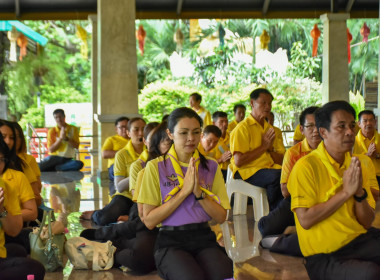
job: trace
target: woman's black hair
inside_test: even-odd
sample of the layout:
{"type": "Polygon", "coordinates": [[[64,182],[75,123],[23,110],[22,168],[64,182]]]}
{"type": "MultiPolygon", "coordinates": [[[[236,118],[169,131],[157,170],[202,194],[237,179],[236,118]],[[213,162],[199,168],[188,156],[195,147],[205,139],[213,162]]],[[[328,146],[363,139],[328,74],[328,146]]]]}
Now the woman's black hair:
{"type": "MultiPolygon", "coordinates": [[[[175,109],[169,116],[168,119],[168,128],[171,133],[173,133],[175,127],[180,120],[184,118],[194,118],[199,122],[200,126],[201,129],[203,125],[203,121],[201,117],[193,110],[189,108],[185,107],[175,109]]],[[[207,160],[200,152],[199,154],[200,160],[200,164],[204,169],[209,170],[207,162],[207,160]]]]}
{"type": "Polygon", "coordinates": [[[160,150],[159,147],[161,142],[170,139],[166,131],[167,127],[167,122],[165,121],[155,127],[151,133],[150,141],[149,142],[149,146],[148,161],[152,159],[156,158],[162,155],[160,150]]]}
{"type": "MultiPolygon", "coordinates": [[[[22,160],[22,159],[19,158],[16,153],[16,141],[15,141],[13,146],[11,150],[10,148],[9,158],[8,156],[9,165],[8,167],[15,170],[23,172],[23,168],[24,164],[22,160]]],[[[14,127],[9,121],[4,120],[0,120],[0,127],[4,126],[4,125],[9,127],[11,129],[14,136],[16,135],[14,127]]],[[[5,142],[2,136],[2,140],[4,141],[5,144],[5,142]]]]}
{"type": "Polygon", "coordinates": [[[17,131],[19,135],[21,143],[19,150],[17,150],[17,137],[15,132],[15,144],[16,153],[25,153],[27,152],[26,143],[25,137],[22,129],[20,125],[16,122],[12,122],[11,124],[12,124],[16,132],[17,131]]]}
{"type": "Polygon", "coordinates": [[[8,147],[8,146],[5,142],[1,133],[0,134],[0,152],[6,160],[5,165],[3,172],[4,173],[8,168],[10,164],[10,157],[11,153],[8,147]]]}

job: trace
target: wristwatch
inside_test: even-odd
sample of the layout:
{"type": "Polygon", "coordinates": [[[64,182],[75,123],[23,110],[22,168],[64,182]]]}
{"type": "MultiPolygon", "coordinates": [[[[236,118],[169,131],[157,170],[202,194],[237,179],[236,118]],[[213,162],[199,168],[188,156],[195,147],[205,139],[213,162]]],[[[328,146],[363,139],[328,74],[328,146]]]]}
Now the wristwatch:
{"type": "Polygon", "coordinates": [[[366,189],[363,188],[364,193],[363,195],[359,197],[355,195],[354,194],[354,198],[357,202],[361,202],[368,197],[368,193],[367,193],[366,189]]]}
{"type": "Polygon", "coordinates": [[[205,192],[202,191],[200,196],[198,197],[197,198],[194,194],[195,197],[195,200],[203,200],[206,196],[205,192]]]}
{"type": "Polygon", "coordinates": [[[6,209],[4,207],[4,211],[2,212],[0,212],[0,218],[5,218],[6,217],[8,213],[6,209]]]}

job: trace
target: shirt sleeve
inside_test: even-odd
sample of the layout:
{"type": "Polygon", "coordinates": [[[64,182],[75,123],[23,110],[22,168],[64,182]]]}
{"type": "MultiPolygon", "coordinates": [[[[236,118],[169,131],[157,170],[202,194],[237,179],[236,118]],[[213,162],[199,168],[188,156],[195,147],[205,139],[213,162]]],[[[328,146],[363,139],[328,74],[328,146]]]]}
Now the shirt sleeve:
{"type": "Polygon", "coordinates": [[[279,128],[275,128],[274,127],[275,131],[276,138],[274,142],[274,147],[276,152],[282,154],[284,154],[286,149],[283,143],[282,133],[280,129],[279,128]]]}
{"type": "Polygon", "coordinates": [[[41,172],[39,167],[37,163],[35,158],[33,156],[29,155],[27,155],[28,157],[28,162],[36,177],[40,177],[41,176],[41,172]]]}
{"type": "Polygon", "coordinates": [[[239,152],[244,153],[249,151],[249,142],[250,144],[249,134],[246,130],[245,126],[241,126],[237,129],[235,128],[232,133],[230,141],[230,148],[232,155],[236,152],[239,152]]]}
{"type": "Polygon", "coordinates": [[[220,200],[221,204],[222,207],[227,210],[230,209],[231,209],[229,201],[226,190],[225,184],[221,170],[219,166],[218,165],[213,182],[212,193],[218,196],[220,200]]]}
{"type": "Polygon", "coordinates": [[[54,144],[56,140],[56,136],[57,136],[56,134],[55,127],[51,128],[50,128],[48,132],[47,143],[47,147],[50,148],[50,146],[54,144]]]}
{"type": "Polygon", "coordinates": [[[289,180],[287,186],[288,190],[291,195],[291,210],[293,211],[297,208],[309,208],[317,203],[317,185],[312,167],[309,162],[302,159],[298,160],[290,174],[289,180]]]}
{"type": "Polygon", "coordinates": [[[17,172],[17,174],[15,174],[15,179],[13,183],[18,185],[20,188],[20,202],[23,203],[35,198],[35,196],[32,188],[26,176],[21,172],[17,172]]]}
{"type": "Polygon", "coordinates": [[[131,164],[129,174],[129,186],[130,191],[134,190],[136,189],[136,185],[138,174],[142,169],[141,163],[140,160],[137,160],[131,164]]]}
{"type": "Polygon", "coordinates": [[[148,162],[142,179],[141,188],[137,201],[139,203],[151,205],[156,206],[160,206],[162,201],[160,189],[159,176],[157,165],[153,161],[148,162]]]}
{"type": "Polygon", "coordinates": [[[107,150],[113,150],[113,145],[114,147],[112,140],[111,136],[110,138],[109,136],[105,141],[102,147],[102,151],[107,150]]]}
{"type": "Polygon", "coordinates": [[[292,169],[294,165],[294,160],[292,160],[291,151],[292,150],[287,150],[284,156],[282,167],[281,176],[280,184],[281,183],[283,184],[288,183],[289,176],[292,169]]]}
{"type": "Polygon", "coordinates": [[[123,150],[118,151],[115,156],[114,171],[114,176],[120,176],[125,177],[125,178],[129,176],[129,171],[128,169],[129,165],[127,164],[127,160],[126,156],[127,152],[125,149],[121,149],[123,150]]]}

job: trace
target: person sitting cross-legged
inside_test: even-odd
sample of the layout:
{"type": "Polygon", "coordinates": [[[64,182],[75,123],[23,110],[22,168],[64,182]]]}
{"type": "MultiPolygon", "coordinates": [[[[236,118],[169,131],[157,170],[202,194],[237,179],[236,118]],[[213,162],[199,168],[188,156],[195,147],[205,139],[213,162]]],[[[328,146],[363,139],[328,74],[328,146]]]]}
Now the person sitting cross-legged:
{"type": "Polygon", "coordinates": [[[316,111],[315,116],[316,124],[320,135],[323,140],[315,150],[297,161],[290,175],[287,187],[292,198],[291,208],[295,215],[296,226],[300,247],[305,260],[305,267],[311,280],[318,279],[330,280],[348,279],[352,280],[359,279],[379,279],[380,271],[380,229],[371,228],[374,217],[375,200],[370,189],[377,183],[372,162],[364,155],[351,154],[355,139],[355,110],[347,101],[333,101],[326,104],[316,111]]]}

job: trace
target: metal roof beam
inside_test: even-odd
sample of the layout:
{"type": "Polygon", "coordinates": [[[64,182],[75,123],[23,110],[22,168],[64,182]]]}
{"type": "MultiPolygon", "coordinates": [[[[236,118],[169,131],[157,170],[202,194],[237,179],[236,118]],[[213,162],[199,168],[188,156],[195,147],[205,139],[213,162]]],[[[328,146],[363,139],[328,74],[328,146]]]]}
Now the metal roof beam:
{"type": "Polygon", "coordinates": [[[347,4],[345,9],[346,13],[350,13],[353,5],[355,1],[356,0],[349,0],[347,4]]]}
{"type": "Polygon", "coordinates": [[[178,0],[177,5],[177,9],[176,11],[178,16],[181,15],[182,11],[182,7],[183,3],[184,0],[178,0]]]}
{"type": "Polygon", "coordinates": [[[269,8],[270,2],[272,0],[265,0],[263,5],[262,14],[265,16],[267,13],[269,8]]]}
{"type": "Polygon", "coordinates": [[[20,4],[19,0],[15,0],[15,12],[16,18],[19,18],[20,16],[20,4]]]}

